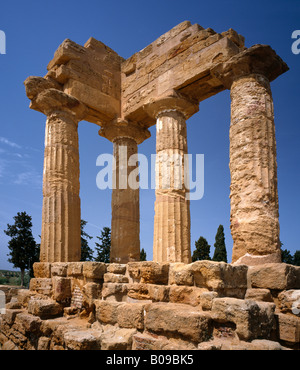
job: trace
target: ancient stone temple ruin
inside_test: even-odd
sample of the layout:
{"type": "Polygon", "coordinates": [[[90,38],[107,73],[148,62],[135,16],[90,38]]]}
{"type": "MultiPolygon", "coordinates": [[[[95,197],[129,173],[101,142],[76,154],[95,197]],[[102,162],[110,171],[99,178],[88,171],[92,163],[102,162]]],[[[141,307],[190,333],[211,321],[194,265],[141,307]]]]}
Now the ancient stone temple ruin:
{"type": "Polygon", "coordinates": [[[279,234],[276,148],[273,104],[270,83],[289,69],[272,48],[263,44],[245,48],[244,37],[231,29],[220,34],[187,21],[178,25],[149,45],[126,60],[100,41],[90,38],[83,47],[68,39],[60,45],[47,67],[48,71],[44,77],[29,77],[25,82],[26,94],[31,101],[30,108],[46,114],[45,149],[43,180],[43,203],[40,262],[34,265],[35,278],[30,281],[30,290],[20,290],[16,299],[7,304],[6,314],[1,317],[0,341],[4,348],[41,349],[298,349],[300,341],[300,268],[281,263],[279,234]],[[233,240],[232,264],[207,261],[191,262],[190,223],[190,203],[187,186],[177,187],[175,173],[185,174],[189,163],[175,160],[167,168],[162,165],[164,155],[181,157],[188,153],[186,121],[200,109],[198,103],[226,89],[230,90],[231,102],[230,146],[231,200],[231,229],[233,240]],[[113,170],[116,185],[112,192],[111,215],[111,263],[80,262],[80,200],[78,128],[79,121],[89,121],[99,126],[99,135],[111,141],[116,164],[113,170]],[[156,125],[156,174],[153,261],[139,262],[140,248],[139,189],[121,185],[128,182],[126,176],[137,166],[127,162],[128,168],[120,168],[120,153],[124,147],[129,155],[137,154],[139,144],[150,137],[149,127],[156,125]]]}

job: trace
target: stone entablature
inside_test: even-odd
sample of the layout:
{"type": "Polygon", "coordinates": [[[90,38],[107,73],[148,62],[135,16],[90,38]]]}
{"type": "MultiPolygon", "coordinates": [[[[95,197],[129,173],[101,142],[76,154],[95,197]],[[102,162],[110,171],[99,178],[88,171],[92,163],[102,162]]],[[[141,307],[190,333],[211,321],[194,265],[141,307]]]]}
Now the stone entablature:
{"type": "Polygon", "coordinates": [[[34,265],[35,277],[30,283],[30,290],[19,290],[17,298],[12,299],[6,306],[6,314],[0,317],[0,343],[4,349],[74,349],[78,350],[91,349],[139,349],[143,350],[180,349],[188,350],[203,349],[300,349],[300,267],[284,264],[273,263],[255,266],[239,265],[235,266],[221,262],[199,261],[189,264],[177,263],[133,262],[126,264],[108,264],[93,262],[49,263],[38,263],[34,265]]]}

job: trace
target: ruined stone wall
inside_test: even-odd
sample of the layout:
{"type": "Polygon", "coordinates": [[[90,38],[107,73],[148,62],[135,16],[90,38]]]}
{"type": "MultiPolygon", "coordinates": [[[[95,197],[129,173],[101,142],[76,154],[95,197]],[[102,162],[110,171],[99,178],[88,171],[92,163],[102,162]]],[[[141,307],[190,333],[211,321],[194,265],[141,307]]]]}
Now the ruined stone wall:
{"type": "Polygon", "coordinates": [[[183,349],[193,350],[200,349],[300,349],[300,267],[284,264],[268,264],[249,267],[245,265],[232,265],[221,262],[200,261],[189,264],[175,263],[133,262],[126,264],[108,264],[93,262],[53,263],[38,263],[34,265],[35,277],[30,283],[30,290],[19,290],[17,298],[12,299],[6,307],[6,315],[1,315],[0,328],[0,342],[3,349],[72,349],[76,350],[93,349],[101,350],[134,349],[142,350],[183,349]]]}

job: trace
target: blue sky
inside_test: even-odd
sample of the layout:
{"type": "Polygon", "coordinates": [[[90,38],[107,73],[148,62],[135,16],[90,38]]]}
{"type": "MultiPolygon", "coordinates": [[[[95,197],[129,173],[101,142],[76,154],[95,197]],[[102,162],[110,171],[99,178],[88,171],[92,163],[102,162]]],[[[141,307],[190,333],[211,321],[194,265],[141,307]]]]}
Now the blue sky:
{"type": "MultiPolygon", "coordinates": [[[[64,39],[69,38],[82,45],[92,36],[108,45],[125,59],[146,46],[173,27],[185,20],[222,32],[232,28],[245,37],[247,47],[260,43],[270,45],[290,67],[290,71],[271,83],[274,101],[278,162],[278,178],[281,239],[285,247],[293,253],[300,248],[298,235],[300,200],[300,127],[299,123],[300,69],[300,55],[294,55],[291,50],[292,42],[292,31],[300,29],[300,0],[270,1],[243,1],[159,0],[145,1],[127,0],[103,1],[99,0],[71,1],[2,0],[0,12],[0,30],[5,31],[7,44],[6,55],[0,55],[0,269],[12,269],[12,265],[7,262],[7,238],[3,231],[18,211],[25,211],[33,217],[33,232],[38,243],[41,226],[42,182],[45,115],[29,109],[29,101],[26,97],[23,82],[30,75],[42,76],[46,75],[46,67],[57,48],[64,39]]],[[[193,251],[195,240],[202,236],[206,237],[213,249],[214,239],[219,223],[224,225],[228,257],[231,261],[232,240],[229,225],[230,208],[229,197],[230,174],[229,169],[229,142],[230,102],[229,91],[225,91],[201,103],[199,112],[188,121],[188,139],[189,153],[205,155],[205,182],[204,197],[200,200],[191,202],[191,238],[193,251]]],[[[85,230],[94,237],[89,246],[94,247],[95,237],[104,226],[110,226],[110,191],[96,188],[96,177],[100,167],[96,167],[97,155],[112,152],[112,143],[98,135],[98,126],[82,121],[79,126],[82,218],[89,222],[85,230]]],[[[140,197],[141,221],[141,246],[146,250],[148,259],[152,259],[154,203],[154,190],[141,190],[140,197]]],[[[155,152],[155,129],[151,127],[152,137],[139,146],[139,151],[150,158],[150,154],[155,152]]]]}

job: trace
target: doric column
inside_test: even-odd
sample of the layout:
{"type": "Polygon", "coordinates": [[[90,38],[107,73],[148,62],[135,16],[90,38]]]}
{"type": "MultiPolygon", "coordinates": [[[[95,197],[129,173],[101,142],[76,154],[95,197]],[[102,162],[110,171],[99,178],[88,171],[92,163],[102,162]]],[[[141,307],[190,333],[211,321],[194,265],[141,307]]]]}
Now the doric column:
{"type": "Polygon", "coordinates": [[[150,114],[156,118],[156,177],[154,229],[153,252],[153,260],[157,262],[178,262],[191,263],[190,231],[190,203],[187,194],[189,190],[188,177],[188,159],[186,155],[188,153],[187,142],[186,119],[199,110],[198,104],[193,103],[173,92],[170,96],[158,99],[150,105],[147,109],[150,114]]]}
{"type": "Polygon", "coordinates": [[[279,234],[279,223],[277,177],[276,147],[273,104],[270,81],[286,70],[286,66],[271,48],[263,46],[255,46],[233,58],[225,66],[221,66],[217,72],[218,77],[223,80],[226,87],[230,88],[231,102],[230,149],[230,160],[231,184],[230,188],[231,210],[231,231],[234,243],[232,257],[232,262],[250,264],[248,265],[281,261],[279,234]]]}
{"type": "Polygon", "coordinates": [[[127,120],[118,119],[100,128],[99,134],[113,142],[113,151],[115,164],[113,168],[113,181],[112,198],[111,241],[110,262],[124,263],[140,260],[140,220],[139,197],[139,187],[129,181],[129,175],[139,168],[136,159],[131,162],[130,157],[138,154],[138,145],[146,139],[150,137],[150,132],[137,124],[126,121],[127,120]]]}
{"type": "Polygon", "coordinates": [[[43,199],[40,256],[40,262],[63,262],[80,261],[81,251],[80,220],[81,220],[79,191],[80,187],[79,178],[78,123],[82,118],[85,108],[78,100],[54,88],[45,88],[46,82],[39,79],[33,80],[27,79],[25,83],[27,95],[32,99],[31,108],[47,114],[45,137],[44,168],[43,177],[43,199]],[[34,85],[38,90],[33,93],[34,85]]]}

